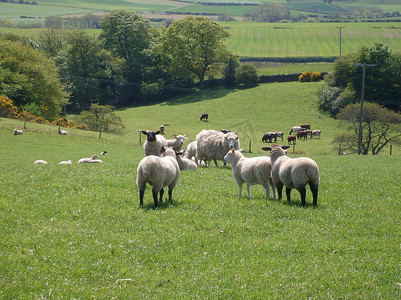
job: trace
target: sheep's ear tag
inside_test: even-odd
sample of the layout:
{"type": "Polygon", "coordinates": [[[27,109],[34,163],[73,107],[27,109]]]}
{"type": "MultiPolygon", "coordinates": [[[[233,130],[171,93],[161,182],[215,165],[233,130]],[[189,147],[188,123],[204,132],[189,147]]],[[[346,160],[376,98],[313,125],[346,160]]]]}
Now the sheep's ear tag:
{"type": "Polygon", "coordinates": [[[232,153],[236,152],[235,151],[235,149],[232,149],[232,153]]]}

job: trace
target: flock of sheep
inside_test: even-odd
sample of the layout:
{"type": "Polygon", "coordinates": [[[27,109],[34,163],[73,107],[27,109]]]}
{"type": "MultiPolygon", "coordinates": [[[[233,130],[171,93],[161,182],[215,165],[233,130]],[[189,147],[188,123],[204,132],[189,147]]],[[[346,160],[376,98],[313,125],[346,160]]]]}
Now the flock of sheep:
{"type": "Polygon", "coordinates": [[[140,204],[143,204],[144,195],[147,183],[151,185],[154,202],[156,207],[163,201],[164,187],[168,187],[169,202],[171,200],[173,191],[177,184],[181,170],[196,170],[198,165],[209,166],[212,159],[218,167],[218,160],[224,161],[224,167],[227,162],[231,164],[233,177],[239,188],[239,197],[241,197],[243,184],[246,183],[248,195],[250,197],[250,185],[260,184],[265,188],[266,197],[270,198],[270,187],[272,188],[274,200],[276,196],[276,188],[280,200],[282,196],[282,188],[286,187],[287,201],[291,201],[290,195],[293,188],[297,189],[300,193],[302,206],[306,206],[306,185],[309,184],[313,197],[313,205],[317,205],[319,178],[319,170],[317,165],[312,159],[304,157],[292,159],[286,155],[288,146],[283,146],[275,144],[270,147],[263,147],[262,150],[271,151],[270,157],[264,156],[246,158],[241,152],[238,134],[227,130],[203,130],[196,136],[196,140],[190,143],[185,152],[181,151],[185,140],[185,135],[174,135],[174,139],[168,141],[162,136],[160,131],[142,131],[147,137],[143,147],[145,156],[138,165],[136,182],[139,190],[140,204]]]}
{"type": "MultiPolygon", "coordinates": [[[[78,164],[85,163],[103,163],[103,161],[99,159],[97,155],[93,155],[92,157],[88,158],[82,158],[78,160],[78,164]]],[[[48,162],[44,160],[36,160],[34,163],[34,165],[44,165],[48,164],[48,162]]],[[[72,164],[72,160],[68,160],[66,161],[62,161],[57,164],[61,165],[70,165],[72,164]]],[[[104,151],[99,154],[101,155],[106,155],[108,151],[104,151]]]]}

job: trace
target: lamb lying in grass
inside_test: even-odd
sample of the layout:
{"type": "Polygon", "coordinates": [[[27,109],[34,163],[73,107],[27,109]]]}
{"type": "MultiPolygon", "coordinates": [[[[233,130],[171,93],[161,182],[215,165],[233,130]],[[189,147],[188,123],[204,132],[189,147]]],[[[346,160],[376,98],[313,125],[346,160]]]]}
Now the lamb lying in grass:
{"type": "Polygon", "coordinates": [[[81,163],[102,163],[102,160],[99,160],[97,155],[94,155],[90,158],[82,158],[78,161],[79,165],[81,163]]]}
{"type": "Polygon", "coordinates": [[[224,158],[224,162],[229,162],[232,166],[232,170],[233,176],[239,188],[239,199],[241,196],[243,183],[246,183],[248,195],[248,197],[251,197],[250,188],[251,185],[260,184],[265,188],[266,193],[266,197],[270,198],[270,185],[273,190],[274,200],[276,197],[276,195],[272,180],[271,173],[271,163],[270,158],[266,156],[262,156],[249,158],[244,157],[240,150],[233,149],[228,151],[224,158]]]}
{"type": "Polygon", "coordinates": [[[290,196],[292,187],[296,189],[301,193],[301,205],[305,207],[306,189],[305,187],[308,183],[313,195],[313,205],[317,205],[319,178],[319,169],[315,161],[307,157],[291,158],[286,156],[283,149],[287,149],[291,146],[283,146],[275,144],[271,147],[263,147],[262,149],[266,151],[271,151],[270,155],[272,167],[272,176],[273,182],[278,191],[279,200],[281,199],[283,186],[286,186],[287,201],[290,202],[291,200],[290,196]]]}
{"type": "Polygon", "coordinates": [[[61,165],[68,165],[72,164],[72,161],[70,160],[66,161],[62,161],[58,163],[61,165]]]}
{"type": "Polygon", "coordinates": [[[48,162],[43,160],[36,160],[34,163],[34,165],[39,165],[48,164],[48,162]]]}
{"type": "Polygon", "coordinates": [[[161,203],[164,192],[164,187],[169,186],[169,202],[172,198],[172,193],[178,181],[180,174],[180,169],[176,157],[175,151],[171,148],[162,147],[160,151],[161,152],[161,156],[150,155],[143,158],[138,165],[136,182],[139,190],[140,200],[140,205],[143,205],[143,200],[147,182],[153,187],[152,190],[155,206],[158,207],[159,203],[158,195],[160,192],[160,201],[161,203]]]}

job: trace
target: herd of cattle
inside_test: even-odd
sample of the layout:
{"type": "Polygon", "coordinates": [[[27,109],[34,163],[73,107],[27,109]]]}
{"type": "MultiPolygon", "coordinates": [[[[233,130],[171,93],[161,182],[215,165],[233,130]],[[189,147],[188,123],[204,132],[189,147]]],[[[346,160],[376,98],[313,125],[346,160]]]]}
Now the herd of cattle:
{"type": "MultiPolygon", "coordinates": [[[[321,130],[311,130],[311,128],[310,124],[303,124],[299,126],[293,126],[291,129],[287,138],[288,144],[295,143],[297,139],[304,139],[306,140],[309,136],[311,140],[314,136],[320,138],[321,132],[321,130]]],[[[284,139],[284,133],[282,132],[267,132],[263,135],[262,140],[262,142],[277,142],[278,137],[279,139],[280,137],[282,142],[284,139]]]]}

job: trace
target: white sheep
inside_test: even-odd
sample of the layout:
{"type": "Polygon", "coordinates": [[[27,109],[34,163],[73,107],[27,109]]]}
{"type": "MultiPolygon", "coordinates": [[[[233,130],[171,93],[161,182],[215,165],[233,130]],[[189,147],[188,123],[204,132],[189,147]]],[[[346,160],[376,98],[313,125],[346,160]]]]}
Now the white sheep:
{"type": "Polygon", "coordinates": [[[66,161],[63,161],[59,162],[59,165],[68,165],[72,164],[72,161],[70,160],[66,161]]]}
{"type": "Polygon", "coordinates": [[[288,149],[291,146],[283,146],[275,144],[270,147],[263,147],[262,149],[266,151],[271,151],[270,155],[272,167],[272,177],[274,185],[277,188],[279,199],[281,199],[283,186],[287,187],[286,188],[287,201],[290,202],[291,200],[290,196],[292,187],[296,189],[301,193],[301,202],[302,206],[305,206],[306,190],[305,185],[309,184],[313,197],[313,205],[316,206],[317,204],[319,180],[319,168],[315,161],[307,157],[291,158],[286,156],[284,149],[288,149]]]}
{"type": "Polygon", "coordinates": [[[98,156],[96,155],[94,155],[90,158],[82,158],[78,161],[79,165],[81,163],[102,163],[102,161],[98,159],[98,156]]]}
{"type": "Polygon", "coordinates": [[[107,151],[103,151],[99,154],[102,155],[107,155],[107,151]]]}
{"type": "Polygon", "coordinates": [[[158,195],[160,192],[160,201],[161,203],[164,192],[164,187],[168,185],[169,189],[168,193],[170,202],[172,198],[172,193],[177,184],[180,173],[180,169],[176,159],[176,154],[174,149],[162,147],[161,150],[161,156],[150,155],[143,158],[138,165],[136,182],[139,190],[140,201],[140,205],[143,205],[143,200],[147,182],[153,187],[152,190],[155,206],[158,207],[159,203],[158,195]]]}
{"type": "Polygon", "coordinates": [[[22,130],[14,129],[13,134],[14,135],[22,135],[23,133],[23,131],[22,130]]]}
{"type": "Polygon", "coordinates": [[[59,133],[61,135],[67,135],[67,131],[65,130],[59,130],[58,134],[59,133]]]}
{"type": "Polygon", "coordinates": [[[176,157],[180,170],[197,170],[197,164],[192,160],[182,156],[185,154],[182,152],[176,152],[176,157]]]}
{"type": "MultiPolygon", "coordinates": [[[[224,157],[229,149],[239,149],[240,145],[239,138],[235,132],[230,132],[224,133],[220,131],[212,130],[203,130],[196,136],[197,148],[197,152],[196,156],[197,160],[202,161],[202,160],[207,164],[212,160],[214,160],[216,166],[218,166],[217,160],[224,160],[224,157]]],[[[224,161],[224,167],[226,164],[224,161]]]]}
{"type": "Polygon", "coordinates": [[[150,131],[146,130],[148,131],[142,131],[143,134],[147,136],[147,138],[143,146],[144,152],[145,152],[145,156],[153,155],[158,156],[160,156],[160,151],[162,147],[166,147],[166,140],[163,136],[159,135],[161,131],[152,132],[154,131],[150,131]]]}
{"type": "Polygon", "coordinates": [[[248,197],[251,197],[250,186],[258,184],[262,185],[265,189],[267,198],[270,198],[270,185],[273,190],[273,198],[276,199],[276,194],[271,175],[271,161],[269,157],[265,156],[247,158],[240,152],[243,150],[237,150],[233,149],[228,151],[223,160],[230,163],[232,167],[232,173],[235,180],[239,188],[239,198],[241,198],[242,189],[243,183],[246,183],[248,195],[248,197]]]}
{"type": "Polygon", "coordinates": [[[185,139],[187,139],[188,138],[184,135],[173,135],[174,139],[170,139],[166,140],[166,146],[174,149],[177,151],[181,151],[182,147],[184,143],[185,139]]]}
{"type": "Polygon", "coordinates": [[[34,165],[41,165],[48,164],[48,162],[44,160],[36,160],[34,163],[34,165]]]}

